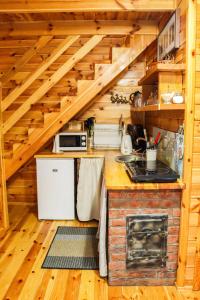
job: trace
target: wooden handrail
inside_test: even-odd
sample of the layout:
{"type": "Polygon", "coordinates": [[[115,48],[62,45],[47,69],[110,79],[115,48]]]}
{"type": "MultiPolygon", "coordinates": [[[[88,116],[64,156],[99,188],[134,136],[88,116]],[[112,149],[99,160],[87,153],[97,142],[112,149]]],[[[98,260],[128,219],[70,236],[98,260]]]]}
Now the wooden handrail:
{"type": "Polygon", "coordinates": [[[80,36],[69,36],[61,42],[58,46],[46,60],[39,66],[37,70],[26,79],[21,85],[17,86],[14,90],[10,92],[10,94],[5,97],[2,104],[2,111],[4,111],[22,94],[39,76],[46,70],[50,67],[52,63],[53,63],[71,46],[75,41],[79,39],[80,36]]]}
{"type": "Polygon", "coordinates": [[[44,96],[46,92],[50,90],[58,81],[72,69],[75,64],[79,61],[87,54],[102,40],[104,36],[102,35],[103,36],[97,35],[99,36],[94,36],[91,38],[69,59],[46,81],[20,106],[3,125],[2,131],[4,135],[13,125],[15,125],[18,120],[30,109],[33,104],[40,100],[42,96],[44,96]]]}
{"type": "Polygon", "coordinates": [[[8,211],[7,202],[7,194],[6,187],[5,168],[5,161],[3,156],[4,154],[4,143],[2,131],[2,114],[1,110],[2,92],[2,85],[0,81],[0,229],[1,235],[7,227],[8,229],[9,223],[8,211]]]}
{"type": "Polygon", "coordinates": [[[37,54],[37,52],[45,46],[53,37],[54,36],[41,36],[32,47],[27,50],[21,58],[17,60],[15,64],[1,77],[1,82],[4,84],[8,82],[15,74],[19,72],[22,68],[33,56],[37,54]]]}

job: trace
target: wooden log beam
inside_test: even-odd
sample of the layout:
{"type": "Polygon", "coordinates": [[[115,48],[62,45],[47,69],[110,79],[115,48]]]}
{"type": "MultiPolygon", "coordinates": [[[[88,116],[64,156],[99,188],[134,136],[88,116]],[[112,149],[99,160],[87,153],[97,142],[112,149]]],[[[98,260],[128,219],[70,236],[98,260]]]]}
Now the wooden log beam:
{"type": "Polygon", "coordinates": [[[5,168],[5,163],[3,155],[4,149],[4,144],[2,130],[2,114],[1,110],[2,92],[2,86],[0,82],[0,234],[1,238],[2,236],[9,225],[8,211],[7,202],[7,192],[6,187],[5,168]]]}
{"type": "Polygon", "coordinates": [[[101,12],[107,11],[111,12],[130,11],[139,11],[143,12],[154,11],[173,11],[177,5],[175,0],[119,0],[96,0],[98,1],[90,0],[79,1],[75,0],[61,0],[57,1],[53,0],[44,0],[39,1],[31,0],[23,1],[1,0],[0,7],[0,12],[5,13],[32,13],[55,12],[101,12]]]}
{"type": "Polygon", "coordinates": [[[194,268],[193,285],[193,290],[195,291],[199,291],[200,289],[200,232],[198,235],[197,246],[196,246],[195,263],[194,268]]]}
{"type": "Polygon", "coordinates": [[[45,35],[53,35],[57,36],[76,35],[76,34],[85,35],[91,34],[92,35],[109,35],[114,34],[118,35],[137,34],[158,34],[158,27],[156,21],[138,21],[135,23],[130,20],[72,20],[74,21],[68,20],[64,21],[48,21],[22,22],[4,23],[0,23],[0,37],[32,36],[45,35]]]}
{"type": "Polygon", "coordinates": [[[12,77],[20,71],[23,67],[33,56],[37,54],[37,52],[41,49],[51,40],[53,36],[41,36],[33,46],[27,50],[24,54],[1,78],[1,81],[3,85],[9,81],[12,77]]]}
{"type": "Polygon", "coordinates": [[[12,126],[16,124],[23,115],[30,109],[32,105],[38,101],[41,97],[45,95],[45,93],[49,90],[68,72],[73,68],[75,64],[79,61],[86,55],[102,40],[104,36],[102,35],[96,35],[89,39],[89,41],[87,42],[69,59],[45,82],[27,99],[25,103],[21,105],[19,109],[13,113],[11,117],[3,124],[3,126],[2,131],[4,135],[12,126]]]}
{"type": "Polygon", "coordinates": [[[61,42],[58,46],[46,60],[40,65],[38,69],[25,80],[21,85],[17,86],[14,90],[10,92],[10,94],[5,97],[2,103],[2,112],[4,112],[21,94],[39,77],[43,72],[49,68],[51,64],[55,62],[74,42],[78,40],[80,36],[69,36],[61,42]]]}
{"type": "Polygon", "coordinates": [[[196,42],[196,1],[189,0],[187,5],[186,22],[186,74],[185,72],[186,80],[185,103],[186,103],[185,118],[185,124],[188,124],[185,127],[184,167],[183,181],[186,185],[186,189],[184,189],[182,194],[181,211],[180,238],[179,236],[179,254],[177,274],[177,281],[176,283],[178,287],[184,286],[185,279],[185,275],[187,260],[188,243],[189,225],[190,201],[191,197],[192,177],[192,167],[193,161],[192,157],[193,153],[194,126],[195,98],[195,83],[196,79],[195,76],[196,66],[195,68],[196,60],[195,54],[196,42]]]}

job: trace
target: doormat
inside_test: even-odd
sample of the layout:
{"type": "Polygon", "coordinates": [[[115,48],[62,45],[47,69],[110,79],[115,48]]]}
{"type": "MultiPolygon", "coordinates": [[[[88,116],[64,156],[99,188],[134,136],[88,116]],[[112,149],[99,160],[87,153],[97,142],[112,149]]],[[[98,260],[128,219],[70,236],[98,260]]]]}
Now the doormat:
{"type": "Polygon", "coordinates": [[[98,257],[98,240],[96,237],[97,227],[73,227],[59,226],[52,242],[50,248],[42,265],[42,268],[53,269],[82,269],[95,270],[99,268],[98,257]]]}

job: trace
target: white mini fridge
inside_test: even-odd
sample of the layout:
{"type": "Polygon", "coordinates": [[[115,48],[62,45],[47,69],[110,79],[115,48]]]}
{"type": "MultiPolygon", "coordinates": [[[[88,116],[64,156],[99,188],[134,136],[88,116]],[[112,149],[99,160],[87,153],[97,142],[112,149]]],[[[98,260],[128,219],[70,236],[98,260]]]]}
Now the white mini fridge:
{"type": "Polygon", "coordinates": [[[75,188],[74,163],[74,159],[58,158],[36,158],[37,176],[37,189],[38,211],[38,218],[41,219],[64,220],[70,220],[75,219],[75,203],[74,194],[75,188]]]}

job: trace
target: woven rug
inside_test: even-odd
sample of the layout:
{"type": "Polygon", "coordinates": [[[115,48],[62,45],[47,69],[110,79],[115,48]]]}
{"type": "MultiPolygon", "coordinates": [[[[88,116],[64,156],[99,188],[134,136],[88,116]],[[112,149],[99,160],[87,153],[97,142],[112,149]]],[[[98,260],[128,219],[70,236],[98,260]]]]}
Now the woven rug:
{"type": "Polygon", "coordinates": [[[43,263],[41,268],[56,269],[88,269],[93,270],[98,269],[98,239],[96,238],[97,228],[95,227],[68,227],[60,226],[58,228],[49,250],[43,263]]]}

